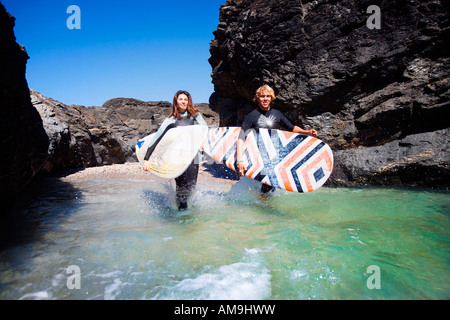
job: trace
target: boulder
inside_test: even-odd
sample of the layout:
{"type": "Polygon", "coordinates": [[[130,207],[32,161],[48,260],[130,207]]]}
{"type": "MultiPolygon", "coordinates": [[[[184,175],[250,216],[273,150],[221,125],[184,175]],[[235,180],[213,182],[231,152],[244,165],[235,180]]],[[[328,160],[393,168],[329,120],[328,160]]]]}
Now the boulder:
{"type": "Polygon", "coordinates": [[[88,107],[73,105],[68,106],[60,102],[44,96],[35,90],[30,90],[30,94],[31,100],[34,106],[38,111],[43,121],[43,125],[49,138],[48,158],[41,171],[48,173],[54,173],[70,169],[90,167],[109,164],[124,163],[128,152],[125,143],[112,132],[103,124],[97,120],[88,107]]]}
{"type": "MultiPolygon", "coordinates": [[[[403,178],[394,180],[401,184],[431,186],[449,186],[449,152],[430,140],[419,143],[414,139],[433,139],[449,128],[450,104],[450,48],[447,43],[450,38],[450,5],[448,1],[430,0],[356,1],[352,0],[336,1],[323,0],[307,1],[281,0],[229,0],[220,7],[219,23],[210,47],[213,85],[215,90],[210,99],[211,108],[220,114],[221,125],[239,125],[247,113],[255,107],[251,102],[256,89],[264,83],[274,87],[277,97],[272,106],[283,111],[292,122],[306,129],[314,128],[319,131],[319,137],[330,144],[336,155],[335,171],[327,185],[350,185],[391,179],[399,173],[403,178]],[[379,8],[380,28],[369,28],[374,12],[368,9],[374,4],[379,8]],[[424,146],[432,148],[431,152],[440,157],[425,158],[421,156],[424,146]],[[372,156],[375,150],[387,154],[384,159],[372,156]],[[425,172],[437,172],[429,178],[425,172]],[[408,179],[398,172],[407,172],[408,179]]],[[[442,138],[448,144],[448,134],[442,138]]]]}
{"type": "Polygon", "coordinates": [[[26,64],[28,57],[25,48],[17,43],[13,31],[15,19],[5,9],[0,2],[0,126],[0,148],[1,152],[0,163],[0,202],[2,206],[2,212],[8,211],[14,204],[15,198],[41,169],[47,158],[48,138],[46,134],[39,114],[33,106],[30,100],[28,86],[25,76],[26,64]]]}
{"type": "MultiPolygon", "coordinates": [[[[109,100],[100,107],[87,107],[75,105],[68,105],[45,96],[34,90],[30,90],[31,101],[41,116],[46,133],[50,141],[47,160],[43,166],[42,172],[49,173],[58,173],[66,170],[137,161],[134,148],[139,139],[157,130],[159,126],[171,111],[171,103],[162,101],[158,102],[146,102],[130,98],[117,98],[109,100]]],[[[195,104],[209,125],[218,125],[218,116],[208,108],[208,104],[195,104]]]]}

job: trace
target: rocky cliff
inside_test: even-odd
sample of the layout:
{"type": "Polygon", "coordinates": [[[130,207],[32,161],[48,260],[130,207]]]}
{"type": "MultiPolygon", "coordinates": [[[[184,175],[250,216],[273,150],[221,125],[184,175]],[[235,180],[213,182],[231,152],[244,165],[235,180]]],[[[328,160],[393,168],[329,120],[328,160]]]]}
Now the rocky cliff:
{"type": "Polygon", "coordinates": [[[15,196],[27,185],[41,168],[47,157],[48,139],[43,128],[42,122],[37,111],[31,104],[28,86],[25,76],[26,64],[28,56],[24,48],[17,44],[13,30],[15,20],[0,3],[0,134],[0,147],[1,151],[0,164],[0,200],[2,212],[6,211],[13,205],[15,196]]]}
{"type": "MultiPolygon", "coordinates": [[[[134,155],[134,147],[138,139],[155,131],[165,117],[169,116],[171,104],[167,102],[145,102],[134,99],[118,98],[107,101],[102,107],[89,107],[68,105],[45,96],[34,90],[29,89],[25,76],[26,64],[28,56],[24,48],[16,42],[13,29],[15,20],[0,3],[0,149],[2,153],[0,159],[0,201],[4,213],[13,207],[17,197],[38,173],[53,174],[68,170],[103,165],[137,161],[134,155]]],[[[209,125],[218,126],[218,115],[209,109],[208,104],[196,104],[209,125]]]]}
{"type": "Polygon", "coordinates": [[[50,144],[48,150],[48,157],[42,169],[43,172],[52,173],[77,168],[82,168],[107,164],[118,163],[124,162],[129,151],[128,149],[124,150],[125,145],[114,133],[109,130],[107,126],[98,121],[92,112],[86,107],[74,105],[68,106],[60,102],[44,96],[36,91],[30,89],[30,97],[33,104],[41,116],[46,133],[48,135],[50,144]]]}
{"type": "MultiPolygon", "coordinates": [[[[319,129],[319,137],[331,145],[335,153],[335,168],[328,185],[379,184],[414,185],[430,187],[448,187],[450,179],[449,131],[450,59],[448,46],[450,21],[449,1],[352,1],[230,0],[220,7],[220,21],[210,48],[213,84],[216,88],[208,104],[197,104],[209,125],[238,125],[254,106],[250,101],[256,88],[265,83],[275,88],[278,97],[273,106],[284,111],[293,122],[303,127],[319,129]],[[367,22],[371,15],[366,9],[375,3],[380,9],[380,29],[369,29],[367,22]]],[[[100,107],[69,106],[29,89],[25,77],[25,67],[28,56],[24,48],[16,43],[13,31],[14,20],[0,4],[0,125],[2,157],[0,163],[0,199],[7,208],[15,196],[39,172],[55,173],[63,170],[135,161],[134,148],[137,139],[153,132],[170,112],[170,102],[146,102],[134,99],[118,98],[110,100],[100,107]]]]}
{"type": "MultiPolygon", "coordinates": [[[[138,139],[144,136],[156,131],[165,118],[170,115],[172,104],[167,101],[153,101],[145,102],[140,100],[129,98],[115,98],[104,103],[102,107],[92,107],[88,109],[94,114],[98,121],[102,123],[122,140],[127,145],[123,148],[132,151],[127,156],[127,160],[134,159],[134,147],[138,139]]],[[[218,118],[218,114],[210,109],[208,104],[201,103],[194,105],[201,113],[208,125],[217,126],[219,122],[218,118]]]]}
{"type": "Polygon", "coordinates": [[[306,128],[317,128],[319,137],[329,143],[335,151],[335,170],[328,185],[375,184],[402,184],[426,186],[448,186],[450,179],[449,131],[450,117],[450,45],[450,2],[436,0],[412,1],[396,0],[391,1],[353,0],[336,1],[322,0],[309,1],[287,0],[228,0],[220,9],[220,21],[210,48],[211,56],[210,61],[215,92],[210,99],[211,107],[221,115],[221,125],[238,125],[253,107],[250,102],[256,89],[263,84],[269,84],[276,90],[277,98],[273,106],[284,111],[293,122],[306,128]],[[367,10],[374,4],[379,11],[367,10]],[[377,21],[380,28],[372,28],[377,21]]]}
{"type": "MultiPolygon", "coordinates": [[[[139,139],[155,131],[171,111],[171,103],[162,101],[158,102],[146,102],[130,98],[118,98],[109,100],[100,107],[88,107],[73,105],[67,105],[53,99],[46,97],[34,90],[30,90],[31,101],[41,116],[46,133],[49,137],[50,145],[48,151],[48,158],[42,169],[43,172],[54,173],[76,168],[81,168],[137,161],[134,152],[134,147],[139,139]]],[[[209,125],[218,126],[218,115],[209,109],[208,104],[195,104],[209,125]]]]}

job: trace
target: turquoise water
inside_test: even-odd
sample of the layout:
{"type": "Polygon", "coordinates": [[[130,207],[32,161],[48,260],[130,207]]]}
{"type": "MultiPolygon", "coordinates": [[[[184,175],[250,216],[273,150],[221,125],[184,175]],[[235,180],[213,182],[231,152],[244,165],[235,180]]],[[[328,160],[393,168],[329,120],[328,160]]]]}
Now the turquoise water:
{"type": "Polygon", "coordinates": [[[189,211],[177,212],[173,195],[174,183],[127,180],[100,179],[86,180],[48,179],[36,199],[2,223],[4,235],[10,235],[0,248],[0,299],[450,299],[449,262],[450,193],[426,190],[383,188],[322,188],[310,194],[299,194],[277,191],[265,202],[256,197],[258,184],[246,178],[231,187],[226,184],[199,184],[189,211]],[[79,272],[69,271],[69,266],[76,266],[79,272]],[[368,289],[374,283],[380,288],[368,289]]]}

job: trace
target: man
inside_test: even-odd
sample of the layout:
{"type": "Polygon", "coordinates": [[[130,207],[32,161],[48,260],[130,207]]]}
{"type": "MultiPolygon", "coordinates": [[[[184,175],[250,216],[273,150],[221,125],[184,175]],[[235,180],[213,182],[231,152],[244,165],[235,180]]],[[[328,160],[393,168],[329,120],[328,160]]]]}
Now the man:
{"type": "MultiPolygon", "coordinates": [[[[242,125],[241,130],[237,144],[237,160],[239,175],[244,176],[247,169],[242,161],[243,155],[244,143],[248,130],[252,128],[281,129],[312,136],[317,138],[317,133],[316,129],[306,130],[292,124],[284,115],[281,111],[271,108],[271,104],[276,98],[273,90],[269,85],[264,85],[257,89],[257,90],[253,101],[257,103],[258,107],[247,115],[242,125]]],[[[265,196],[269,192],[273,189],[273,187],[265,184],[261,185],[261,195],[265,196]]]]}

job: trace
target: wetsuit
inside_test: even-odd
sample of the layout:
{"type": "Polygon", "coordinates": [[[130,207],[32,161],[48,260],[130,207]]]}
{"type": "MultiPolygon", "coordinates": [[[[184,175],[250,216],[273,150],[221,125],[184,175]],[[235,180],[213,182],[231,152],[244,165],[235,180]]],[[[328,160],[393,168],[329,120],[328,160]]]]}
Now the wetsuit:
{"type": "MultiPolygon", "coordinates": [[[[238,138],[245,141],[249,129],[254,128],[277,129],[282,129],[290,131],[294,131],[293,130],[295,126],[289,121],[281,111],[272,108],[267,111],[265,111],[258,107],[247,115],[241,127],[242,129],[238,138]]],[[[272,190],[273,187],[262,183],[261,189],[261,193],[265,194],[272,190]]]]}
{"type": "MultiPolygon", "coordinates": [[[[187,202],[189,197],[196,186],[199,167],[198,160],[197,162],[195,157],[194,159],[185,172],[175,179],[176,185],[176,199],[179,210],[183,210],[187,208],[187,202]]],[[[182,118],[180,120],[173,118],[166,118],[157,131],[152,142],[153,143],[152,147],[148,149],[144,161],[148,160],[155,147],[169,129],[179,126],[194,125],[196,121],[199,125],[207,125],[200,113],[198,113],[196,117],[191,118],[187,112],[180,114],[182,118]]]]}

